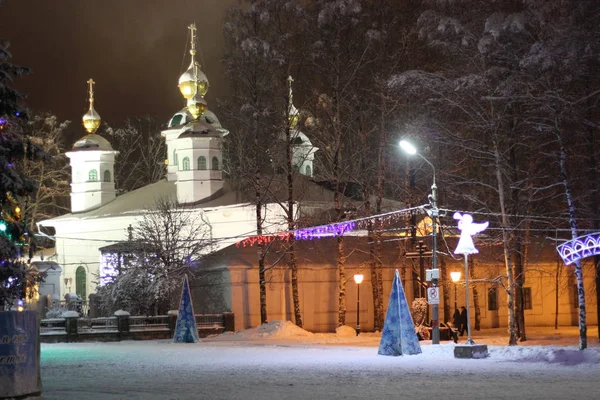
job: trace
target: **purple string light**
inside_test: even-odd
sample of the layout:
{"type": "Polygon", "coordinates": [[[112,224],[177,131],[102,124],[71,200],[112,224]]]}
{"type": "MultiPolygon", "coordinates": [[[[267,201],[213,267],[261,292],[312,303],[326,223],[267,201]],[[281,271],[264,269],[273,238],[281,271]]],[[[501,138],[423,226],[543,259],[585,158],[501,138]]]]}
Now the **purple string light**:
{"type": "Polygon", "coordinates": [[[294,231],[294,237],[299,240],[311,240],[317,238],[342,236],[346,232],[354,229],[357,224],[353,221],[344,222],[311,228],[307,228],[294,231]]]}

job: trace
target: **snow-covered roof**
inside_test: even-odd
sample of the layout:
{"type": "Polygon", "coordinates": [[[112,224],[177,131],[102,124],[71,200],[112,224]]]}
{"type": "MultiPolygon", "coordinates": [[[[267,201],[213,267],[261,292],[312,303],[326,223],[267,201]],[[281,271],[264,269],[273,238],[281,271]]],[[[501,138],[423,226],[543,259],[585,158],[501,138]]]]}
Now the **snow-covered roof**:
{"type": "MultiPolygon", "coordinates": [[[[40,222],[41,226],[52,226],[57,222],[65,220],[113,217],[129,215],[136,215],[148,210],[155,208],[157,200],[162,199],[167,201],[176,202],[177,198],[176,187],[175,182],[170,182],[163,178],[162,180],[116,197],[115,199],[105,205],[89,211],[78,213],[71,213],[40,222]]],[[[241,203],[239,193],[230,189],[230,185],[226,184],[222,191],[217,192],[217,196],[207,199],[198,203],[197,207],[207,208],[232,205],[241,203]]]]}
{"type": "Polygon", "coordinates": [[[101,136],[96,134],[88,134],[78,140],[74,143],[72,151],[88,151],[99,150],[112,151],[113,148],[108,140],[101,136]]]}

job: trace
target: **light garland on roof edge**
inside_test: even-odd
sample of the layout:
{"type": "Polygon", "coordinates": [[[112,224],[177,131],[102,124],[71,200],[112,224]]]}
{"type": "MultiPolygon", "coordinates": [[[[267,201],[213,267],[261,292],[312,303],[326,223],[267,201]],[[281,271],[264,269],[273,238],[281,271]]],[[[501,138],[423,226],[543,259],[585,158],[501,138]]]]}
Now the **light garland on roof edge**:
{"type": "Polygon", "coordinates": [[[424,206],[419,206],[402,210],[346,221],[306,228],[299,229],[292,231],[282,232],[266,235],[258,235],[249,237],[236,243],[236,247],[241,247],[252,246],[256,244],[265,245],[275,240],[288,241],[293,238],[297,240],[308,240],[317,239],[325,237],[333,237],[342,236],[346,233],[359,227],[366,228],[369,223],[378,218],[380,224],[394,222],[416,212],[424,212],[424,206]]]}

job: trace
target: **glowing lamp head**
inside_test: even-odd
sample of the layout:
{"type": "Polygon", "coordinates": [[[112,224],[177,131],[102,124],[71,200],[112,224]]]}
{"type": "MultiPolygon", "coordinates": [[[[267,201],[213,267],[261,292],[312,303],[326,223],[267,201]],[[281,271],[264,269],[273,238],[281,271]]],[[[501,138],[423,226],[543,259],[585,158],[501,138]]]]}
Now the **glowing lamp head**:
{"type": "Polygon", "coordinates": [[[451,280],[455,283],[459,281],[461,277],[461,272],[457,271],[453,271],[455,272],[450,272],[451,280]]]}
{"type": "Polygon", "coordinates": [[[411,155],[415,155],[417,153],[417,149],[409,142],[405,140],[401,140],[399,143],[399,144],[402,149],[402,150],[411,155]]]}
{"type": "Polygon", "coordinates": [[[362,274],[355,274],[354,276],[354,280],[356,284],[358,284],[362,283],[363,279],[364,279],[364,275],[362,274]]]}
{"type": "Polygon", "coordinates": [[[7,225],[5,221],[0,221],[0,232],[6,232],[7,228],[7,225]]]}

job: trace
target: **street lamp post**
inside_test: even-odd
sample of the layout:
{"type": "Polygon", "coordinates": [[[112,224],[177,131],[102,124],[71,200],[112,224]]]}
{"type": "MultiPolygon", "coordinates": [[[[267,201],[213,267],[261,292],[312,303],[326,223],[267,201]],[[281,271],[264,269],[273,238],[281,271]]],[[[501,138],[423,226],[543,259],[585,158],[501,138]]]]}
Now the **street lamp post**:
{"type": "Polygon", "coordinates": [[[354,276],[354,280],[357,285],[357,301],[356,328],[356,335],[358,336],[360,333],[360,322],[359,318],[360,312],[360,284],[363,280],[365,275],[361,274],[355,274],[354,276]]]}
{"type": "MultiPolygon", "coordinates": [[[[435,169],[434,165],[417,151],[417,150],[412,144],[405,140],[401,140],[399,144],[402,149],[407,153],[411,155],[417,155],[422,158],[425,162],[431,166],[433,173],[433,180],[431,188],[431,193],[429,197],[431,208],[429,214],[432,220],[432,269],[437,270],[437,230],[436,221],[439,215],[439,211],[437,207],[437,189],[435,175],[435,169]]],[[[439,304],[432,304],[432,344],[440,344],[439,321],[439,304]]],[[[437,279],[432,279],[432,285],[437,288],[437,279]]],[[[439,276],[439,271],[436,270],[437,276],[439,276]]]]}
{"type": "Polygon", "coordinates": [[[455,310],[457,310],[457,283],[460,279],[461,277],[461,273],[460,271],[456,271],[454,272],[450,272],[451,279],[454,284],[454,302],[455,310]]]}

